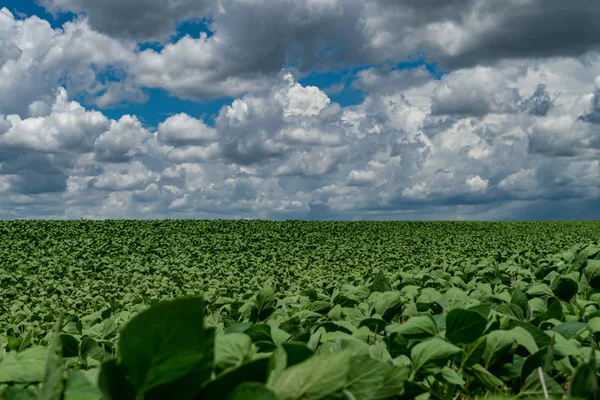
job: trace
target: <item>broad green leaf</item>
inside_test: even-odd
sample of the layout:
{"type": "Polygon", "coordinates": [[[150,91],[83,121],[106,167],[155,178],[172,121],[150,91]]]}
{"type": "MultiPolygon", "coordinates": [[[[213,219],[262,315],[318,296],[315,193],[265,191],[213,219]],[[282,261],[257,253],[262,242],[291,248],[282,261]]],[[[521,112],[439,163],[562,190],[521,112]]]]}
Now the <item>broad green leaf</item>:
{"type": "Polygon", "coordinates": [[[374,292],[387,292],[392,290],[392,288],[383,271],[380,271],[376,276],[370,289],[374,292]]]}
{"type": "Polygon", "coordinates": [[[600,260],[588,260],[587,266],[583,271],[587,279],[589,285],[594,289],[600,289],[600,260]]]}
{"type": "Polygon", "coordinates": [[[551,289],[555,296],[564,301],[568,301],[572,299],[576,295],[579,288],[577,281],[569,277],[565,276],[559,276],[552,282],[551,289]]]}
{"type": "Polygon", "coordinates": [[[351,362],[351,354],[346,351],[336,353],[322,354],[316,355],[304,362],[285,370],[273,384],[271,388],[280,400],[314,400],[323,399],[343,389],[346,384],[346,378],[348,374],[351,362]]]}
{"type": "Polygon", "coordinates": [[[527,290],[526,294],[530,296],[536,297],[543,296],[554,296],[554,294],[548,285],[543,283],[535,283],[527,290]]]}
{"type": "Polygon", "coordinates": [[[383,399],[400,394],[402,390],[404,383],[408,378],[411,369],[390,365],[365,356],[352,357],[345,387],[345,390],[352,395],[355,400],[368,400],[383,399]]]}
{"type": "Polygon", "coordinates": [[[203,330],[204,304],[202,298],[184,298],[158,304],[134,317],[123,329],[119,341],[120,361],[124,367],[128,378],[133,384],[138,393],[143,393],[162,385],[178,382],[178,392],[196,392],[200,386],[210,375],[212,369],[214,330],[203,330]],[[195,376],[193,380],[184,380],[191,375],[195,376]]]}
{"type": "Polygon", "coordinates": [[[72,371],[67,379],[64,394],[64,400],[97,400],[101,398],[102,394],[95,383],[89,380],[83,371],[72,371]]]}
{"type": "Polygon", "coordinates": [[[246,360],[250,353],[252,348],[252,340],[248,335],[239,333],[233,333],[225,335],[217,336],[215,346],[215,356],[214,361],[215,367],[222,370],[242,364],[246,360]]]}
{"type": "Polygon", "coordinates": [[[510,351],[515,341],[513,332],[496,330],[489,333],[487,336],[486,346],[482,357],[485,363],[485,367],[488,368],[496,361],[510,351]]]}
{"type": "MultiPolygon", "coordinates": [[[[55,327],[54,332],[55,334],[53,342],[50,347],[46,364],[44,378],[42,386],[41,400],[61,400],[64,389],[66,380],[68,376],[68,372],[63,361],[63,344],[65,340],[59,333],[61,329],[63,320],[61,315],[55,327]]],[[[75,345],[75,355],[77,355],[77,345],[75,345]]],[[[72,337],[69,335],[63,335],[66,337],[72,337]]],[[[71,341],[66,340],[66,344],[71,341]]]]}
{"type": "MultiPolygon", "coordinates": [[[[194,398],[198,400],[208,399],[213,400],[225,399],[240,385],[247,382],[266,383],[268,375],[269,365],[269,358],[261,358],[248,363],[244,364],[237,368],[231,369],[220,375],[215,379],[208,382],[204,385],[194,398]]],[[[168,398],[168,395],[162,398],[168,398]]]]}
{"type": "Polygon", "coordinates": [[[390,321],[396,312],[401,308],[402,304],[402,295],[398,292],[374,292],[369,298],[369,303],[373,305],[377,314],[381,315],[381,319],[388,321],[390,321]]]}
{"type": "Polygon", "coordinates": [[[591,331],[594,333],[600,332],[600,317],[594,317],[589,320],[587,324],[591,331]]]}
{"type": "Polygon", "coordinates": [[[567,339],[570,339],[576,336],[587,328],[588,325],[586,323],[577,321],[569,321],[571,322],[566,322],[557,326],[551,329],[560,334],[567,339]]]}
{"type": "Polygon", "coordinates": [[[483,356],[484,353],[487,346],[487,336],[482,336],[474,342],[468,345],[463,348],[462,363],[463,366],[471,366],[479,362],[483,356]]]}
{"type": "Polygon", "coordinates": [[[560,399],[565,393],[561,386],[551,377],[540,368],[538,368],[531,373],[527,378],[520,391],[518,398],[523,399],[529,399],[534,400],[546,398],[553,399],[560,399]]]}
{"type": "Polygon", "coordinates": [[[512,321],[507,327],[508,330],[514,329],[516,327],[522,328],[530,333],[538,347],[544,347],[550,345],[551,338],[548,334],[536,327],[530,323],[522,321],[512,321]]]}
{"type": "Polygon", "coordinates": [[[411,358],[413,365],[414,373],[417,373],[422,368],[431,363],[436,364],[441,361],[444,362],[450,357],[460,352],[460,348],[441,339],[437,338],[433,338],[422,342],[413,347],[411,351],[411,358]]]}
{"type": "Polygon", "coordinates": [[[388,351],[386,347],[382,342],[379,342],[374,345],[369,346],[369,354],[372,358],[380,361],[385,363],[389,362],[393,359],[392,358],[388,351]]]}
{"type": "Polygon", "coordinates": [[[61,342],[62,353],[62,357],[77,357],[79,354],[79,347],[80,343],[76,338],[71,335],[67,334],[60,334],[59,337],[62,343],[61,342]]]}
{"type": "Polygon", "coordinates": [[[396,324],[388,325],[385,329],[388,335],[392,333],[397,333],[408,339],[421,339],[433,336],[439,332],[436,324],[432,317],[427,315],[410,317],[407,321],[401,324],[396,324]]]}
{"type": "Polygon", "coordinates": [[[132,400],[136,399],[136,391],[131,382],[127,378],[123,366],[117,363],[116,359],[106,361],[102,364],[98,380],[98,386],[102,392],[103,400],[132,400]]]}
{"type": "Polygon", "coordinates": [[[529,308],[528,300],[526,296],[521,289],[517,284],[514,289],[510,298],[510,303],[515,305],[519,307],[522,311],[524,316],[527,316],[529,308]]]}
{"type": "Polygon", "coordinates": [[[21,352],[11,351],[6,353],[6,357],[0,362],[0,383],[8,383],[12,382],[19,383],[32,383],[41,382],[44,377],[46,363],[48,356],[48,349],[41,346],[36,346],[25,349],[21,352]]]}
{"type": "Polygon", "coordinates": [[[487,321],[482,315],[477,312],[473,311],[458,309],[454,309],[449,312],[446,317],[446,338],[451,342],[459,346],[463,346],[471,343],[478,339],[484,332],[487,325],[487,321]]]}
{"type": "Polygon", "coordinates": [[[440,378],[446,382],[455,385],[463,387],[466,383],[462,377],[455,371],[452,369],[448,367],[444,367],[440,373],[440,378]]]}
{"type": "Polygon", "coordinates": [[[275,293],[272,287],[268,285],[266,285],[257,293],[254,305],[251,310],[251,317],[250,317],[253,322],[263,321],[269,317],[275,310],[275,308],[277,301],[275,293]]]}
{"type": "Polygon", "coordinates": [[[7,386],[3,391],[0,387],[0,399],[5,400],[39,400],[39,396],[36,392],[32,387],[27,388],[16,386],[7,386]]]}
{"type": "Polygon", "coordinates": [[[581,399],[596,400],[598,397],[598,378],[597,367],[594,358],[594,352],[590,352],[592,356],[590,361],[579,365],[575,370],[574,374],[573,374],[569,383],[569,398],[576,399],[581,399]]]}
{"type": "Polygon", "coordinates": [[[514,340],[517,345],[525,348],[531,354],[536,353],[539,349],[533,336],[525,328],[518,326],[510,330],[513,335],[514,340]]]}
{"type": "Polygon", "coordinates": [[[306,360],[312,356],[313,352],[308,348],[306,344],[299,342],[288,342],[281,345],[285,351],[287,356],[286,361],[287,368],[300,363],[306,360]]]}
{"type": "Polygon", "coordinates": [[[474,364],[476,365],[471,366],[471,370],[478,380],[482,383],[489,389],[493,390],[497,390],[504,386],[504,382],[490,372],[485,368],[479,364],[474,364]]]}
{"type": "MultiPolygon", "coordinates": [[[[250,327],[242,332],[236,332],[239,333],[243,333],[247,335],[251,338],[252,342],[255,343],[260,341],[273,342],[271,331],[271,326],[264,324],[257,324],[250,327]]],[[[228,333],[233,333],[232,331],[228,333]]],[[[218,344],[218,338],[217,341],[218,344]]]]}
{"type": "Polygon", "coordinates": [[[529,375],[538,368],[542,368],[546,373],[550,373],[549,368],[553,359],[554,352],[553,347],[549,346],[540,349],[535,353],[528,356],[523,364],[521,371],[521,379],[523,383],[529,375]]]}
{"type": "Polygon", "coordinates": [[[235,388],[227,398],[227,400],[278,400],[276,396],[272,391],[262,384],[259,383],[245,382],[235,388]]]}

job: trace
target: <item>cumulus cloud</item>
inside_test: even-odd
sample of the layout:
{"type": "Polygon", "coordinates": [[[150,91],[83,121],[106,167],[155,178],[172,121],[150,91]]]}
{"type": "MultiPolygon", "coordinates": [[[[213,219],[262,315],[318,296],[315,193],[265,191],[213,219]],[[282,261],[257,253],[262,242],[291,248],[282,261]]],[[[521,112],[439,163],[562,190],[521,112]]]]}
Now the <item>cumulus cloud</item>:
{"type": "Polygon", "coordinates": [[[128,45],[98,33],[90,28],[84,18],[65,23],[62,29],[53,29],[48,22],[34,16],[23,20],[17,19],[7,8],[0,8],[0,15],[0,92],[0,114],[16,114],[22,117],[28,117],[30,111],[34,117],[43,112],[43,103],[50,101],[56,95],[54,91],[60,81],[66,83],[67,90],[73,95],[77,93],[87,93],[93,96],[104,93],[106,89],[97,79],[100,73],[111,68],[124,68],[134,57],[133,50],[135,45],[128,45]]]}
{"type": "Polygon", "coordinates": [[[109,129],[98,137],[94,144],[94,150],[97,160],[105,162],[123,162],[131,160],[139,151],[143,143],[150,138],[150,134],[147,130],[143,128],[141,123],[135,116],[125,115],[118,121],[112,121],[109,129]]]}
{"type": "Polygon", "coordinates": [[[504,218],[542,214],[558,200],[577,206],[592,203],[600,194],[600,136],[598,132],[600,59],[591,23],[599,8],[589,1],[570,8],[556,2],[510,0],[501,7],[490,1],[470,0],[416,2],[313,0],[270,2],[239,0],[222,0],[215,4],[148,2],[146,14],[131,11],[138,2],[114,4],[109,1],[45,0],[45,6],[54,12],[73,11],[81,14],[58,30],[36,17],[17,19],[6,8],[0,11],[0,169],[0,217],[36,216],[146,218],[174,217],[349,218],[504,218]],[[159,88],[183,99],[202,100],[226,96],[234,97],[212,119],[200,120],[201,111],[175,114],[150,127],[142,123],[144,117],[124,108],[103,113],[92,108],[145,100],[144,88],[159,88]],[[313,70],[329,71],[361,65],[342,82],[363,92],[364,101],[344,108],[328,97],[342,89],[302,85],[297,80],[313,70]],[[211,32],[167,41],[178,23],[205,17],[211,32]],[[406,68],[407,56],[439,61],[446,72],[440,79],[424,67],[406,68]],[[164,40],[163,44],[140,50],[139,41],[164,40]]]}
{"type": "Polygon", "coordinates": [[[580,1],[574,7],[560,0],[511,0],[500,3],[484,0],[423,1],[419,2],[375,0],[365,3],[363,22],[370,46],[375,50],[392,58],[394,54],[414,54],[419,51],[426,52],[430,58],[439,62],[446,68],[453,69],[491,63],[504,59],[563,56],[578,56],[597,49],[600,42],[600,34],[595,26],[595,21],[600,15],[600,7],[592,0],[580,1]]]}
{"type": "Polygon", "coordinates": [[[158,175],[149,170],[141,163],[136,161],[126,165],[109,166],[105,172],[89,181],[89,186],[92,188],[112,192],[139,189],[143,189],[149,184],[154,182],[158,179],[158,175]]]}
{"type": "Polygon", "coordinates": [[[51,152],[62,150],[71,150],[83,152],[91,150],[97,137],[109,127],[109,121],[101,112],[85,110],[79,103],[68,101],[66,89],[60,88],[53,104],[49,115],[23,119],[17,115],[7,115],[6,120],[10,127],[0,138],[0,145],[7,148],[26,149],[51,152]]]}
{"type": "Polygon", "coordinates": [[[193,118],[186,114],[181,113],[170,117],[165,121],[160,123],[158,127],[158,139],[163,142],[170,144],[181,145],[198,143],[213,142],[219,139],[218,130],[207,126],[203,121],[193,118]]]}

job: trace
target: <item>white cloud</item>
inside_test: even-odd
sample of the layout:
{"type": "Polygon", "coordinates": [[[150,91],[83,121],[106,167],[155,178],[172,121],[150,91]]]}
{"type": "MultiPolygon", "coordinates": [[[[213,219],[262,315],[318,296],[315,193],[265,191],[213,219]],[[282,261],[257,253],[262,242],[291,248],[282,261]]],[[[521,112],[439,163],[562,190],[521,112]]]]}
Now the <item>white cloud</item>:
{"type": "Polygon", "coordinates": [[[0,12],[0,48],[4,49],[0,56],[0,113],[15,114],[25,117],[29,111],[33,111],[32,117],[39,115],[41,103],[28,110],[29,106],[36,101],[51,101],[59,81],[65,81],[69,92],[73,95],[80,92],[94,95],[101,94],[105,89],[104,85],[97,81],[97,75],[108,68],[125,68],[126,64],[132,62],[134,45],[128,45],[91,30],[85,19],[65,23],[62,29],[52,29],[49,23],[35,16],[22,20],[16,19],[5,7],[0,12]]]}
{"type": "Polygon", "coordinates": [[[114,166],[108,166],[107,170],[102,174],[92,179],[89,183],[90,187],[95,189],[114,192],[138,189],[143,189],[149,184],[158,180],[158,174],[154,173],[146,168],[140,161],[135,161],[129,164],[118,164],[114,166]]]}
{"type": "Polygon", "coordinates": [[[95,111],[87,111],[78,103],[68,101],[67,91],[60,87],[57,93],[56,99],[52,105],[50,115],[23,119],[16,115],[8,115],[6,119],[11,127],[0,138],[0,145],[12,148],[34,150],[51,152],[55,151],[70,150],[83,152],[91,150],[97,137],[109,127],[109,121],[102,113],[95,111]]]}
{"type": "MultiPolygon", "coordinates": [[[[540,42],[530,43],[542,57],[522,58],[523,49],[506,49],[499,45],[516,43],[514,37],[500,38],[494,29],[506,30],[507,21],[520,19],[515,10],[535,11],[551,18],[552,11],[529,8],[537,1],[520,4],[511,0],[506,12],[480,1],[432,4],[426,16],[416,3],[301,0],[276,3],[242,0],[221,0],[219,9],[177,9],[177,4],[150,4],[148,15],[123,14],[114,25],[133,19],[123,36],[111,30],[107,0],[92,6],[76,0],[51,0],[54,6],[87,14],[57,29],[36,17],[18,20],[4,8],[0,15],[0,205],[0,216],[19,216],[27,206],[43,215],[111,217],[327,217],[346,218],[439,217],[450,218],[503,217],[518,215],[533,204],[542,211],[545,201],[591,202],[598,197],[600,140],[598,132],[600,59],[587,37],[572,58],[568,49],[540,42]],[[213,125],[185,113],[174,114],[154,127],[142,125],[142,116],[126,115],[114,121],[82,104],[105,106],[123,101],[144,100],[143,87],[161,88],[179,97],[198,100],[226,96],[236,97],[219,111],[213,125]],[[326,90],[300,84],[297,79],[309,71],[381,61],[390,63],[361,70],[351,86],[364,90],[366,97],[359,105],[343,107],[331,101],[326,90]],[[178,21],[194,18],[210,12],[212,36],[184,37],[157,50],[136,51],[136,41],[170,34],[178,21]],[[426,50],[450,69],[441,80],[434,79],[424,67],[404,70],[390,66],[419,50],[426,50]],[[160,11],[166,15],[159,27],[144,26],[160,11]],[[498,55],[486,55],[486,46],[498,45],[498,55]]],[[[517,30],[523,38],[533,33],[517,30]]]]}
{"type": "Polygon", "coordinates": [[[487,191],[489,180],[485,179],[487,180],[482,179],[479,175],[475,175],[475,176],[468,178],[467,178],[465,182],[469,189],[472,193],[478,193],[483,194],[487,191]]]}
{"type": "Polygon", "coordinates": [[[170,117],[158,125],[158,139],[163,142],[170,144],[192,144],[218,141],[219,136],[217,130],[208,126],[201,121],[183,113],[181,113],[170,117]]]}
{"type": "Polygon", "coordinates": [[[150,138],[150,134],[147,130],[143,128],[141,123],[135,116],[125,115],[118,121],[112,121],[109,129],[97,138],[94,144],[94,149],[96,157],[99,161],[114,162],[123,162],[131,160],[135,155],[141,151],[141,147],[145,141],[150,138]]]}

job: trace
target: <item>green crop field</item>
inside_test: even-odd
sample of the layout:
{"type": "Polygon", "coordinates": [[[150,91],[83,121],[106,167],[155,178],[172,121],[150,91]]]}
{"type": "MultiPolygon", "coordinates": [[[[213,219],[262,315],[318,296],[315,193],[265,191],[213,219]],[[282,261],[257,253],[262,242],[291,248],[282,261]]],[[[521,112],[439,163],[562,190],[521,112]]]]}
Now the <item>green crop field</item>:
{"type": "Polygon", "coordinates": [[[0,390],[0,399],[96,400],[101,399],[311,399],[470,399],[484,397],[532,399],[597,399],[600,362],[600,222],[329,222],[205,221],[0,221],[0,390]]]}

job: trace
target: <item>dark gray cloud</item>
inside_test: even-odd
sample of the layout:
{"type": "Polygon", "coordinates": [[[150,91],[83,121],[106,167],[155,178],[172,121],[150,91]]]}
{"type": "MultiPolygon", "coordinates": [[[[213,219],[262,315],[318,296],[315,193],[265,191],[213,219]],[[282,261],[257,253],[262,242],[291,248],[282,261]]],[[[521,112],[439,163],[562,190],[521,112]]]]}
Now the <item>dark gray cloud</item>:
{"type": "Polygon", "coordinates": [[[141,41],[162,40],[173,33],[179,22],[190,20],[199,19],[211,11],[216,2],[212,0],[179,0],[175,1],[153,0],[96,0],[92,1],[82,0],[37,0],[51,12],[64,12],[83,13],[89,18],[90,24],[95,30],[115,37],[119,37],[141,41]]]}
{"type": "Polygon", "coordinates": [[[483,63],[491,63],[502,59],[519,58],[570,56],[580,56],[591,50],[597,50],[600,46],[600,31],[597,26],[597,21],[600,16],[600,4],[593,0],[585,0],[574,2],[567,2],[559,0],[536,0],[520,1],[515,0],[505,2],[481,1],[475,4],[480,7],[479,11],[474,7],[470,9],[473,17],[480,18],[480,23],[485,26],[487,22],[482,19],[488,17],[492,19],[490,27],[479,32],[473,32],[472,40],[459,53],[452,57],[445,57],[441,59],[442,64],[451,69],[483,63]]]}

